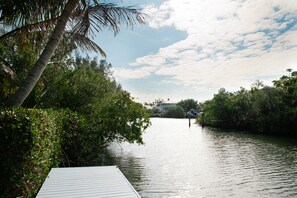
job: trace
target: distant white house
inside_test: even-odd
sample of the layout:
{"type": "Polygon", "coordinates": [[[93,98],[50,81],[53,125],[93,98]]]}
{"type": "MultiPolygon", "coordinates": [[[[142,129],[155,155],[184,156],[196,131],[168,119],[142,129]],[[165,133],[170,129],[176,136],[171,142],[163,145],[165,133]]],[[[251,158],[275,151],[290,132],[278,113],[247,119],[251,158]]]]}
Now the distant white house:
{"type": "Polygon", "coordinates": [[[160,114],[163,115],[170,107],[174,107],[178,104],[174,103],[160,103],[162,104],[158,104],[155,108],[156,109],[158,109],[160,114]]]}

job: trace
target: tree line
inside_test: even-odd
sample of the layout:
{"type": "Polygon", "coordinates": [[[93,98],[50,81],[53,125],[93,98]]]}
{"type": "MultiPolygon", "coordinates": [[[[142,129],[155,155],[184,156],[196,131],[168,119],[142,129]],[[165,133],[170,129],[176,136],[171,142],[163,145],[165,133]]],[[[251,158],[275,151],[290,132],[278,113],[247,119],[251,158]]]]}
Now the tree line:
{"type": "MultiPolygon", "coordinates": [[[[189,115],[187,115],[187,112],[192,111],[192,113],[197,113],[201,111],[201,104],[203,103],[197,103],[199,102],[193,99],[188,99],[182,100],[175,104],[176,103],[169,103],[169,106],[162,110],[165,112],[160,112],[160,107],[162,104],[166,104],[165,100],[159,99],[157,99],[151,103],[145,103],[145,105],[151,107],[147,111],[150,113],[151,117],[155,117],[174,118],[182,118],[189,117],[189,115]]],[[[195,117],[195,114],[190,116],[195,117]]]]}
{"type": "Polygon", "coordinates": [[[224,128],[233,129],[254,131],[254,132],[271,134],[288,135],[292,135],[296,136],[297,122],[297,71],[288,70],[289,74],[283,76],[277,80],[273,81],[273,86],[267,86],[259,81],[252,85],[251,89],[249,90],[242,88],[238,91],[234,92],[229,92],[222,88],[214,95],[213,99],[204,102],[202,106],[203,110],[203,114],[199,117],[198,121],[203,125],[224,128]]]}

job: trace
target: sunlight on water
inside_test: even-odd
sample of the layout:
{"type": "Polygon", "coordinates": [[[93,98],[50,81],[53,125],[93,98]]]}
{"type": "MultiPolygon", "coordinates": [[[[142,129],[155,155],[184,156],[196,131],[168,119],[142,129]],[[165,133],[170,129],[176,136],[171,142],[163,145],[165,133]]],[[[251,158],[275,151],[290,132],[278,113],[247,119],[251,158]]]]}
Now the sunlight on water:
{"type": "Polygon", "coordinates": [[[187,119],[167,119],[153,118],[151,126],[144,135],[144,139],[145,145],[129,144],[125,143],[119,144],[114,143],[108,149],[108,153],[104,157],[105,161],[104,165],[117,164],[142,197],[259,197],[297,197],[297,143],[292,141],[287,140],[243,133],[215,131],[205,128],[203,129],[199,126],[194,124],[189,128],[187,119]]]}

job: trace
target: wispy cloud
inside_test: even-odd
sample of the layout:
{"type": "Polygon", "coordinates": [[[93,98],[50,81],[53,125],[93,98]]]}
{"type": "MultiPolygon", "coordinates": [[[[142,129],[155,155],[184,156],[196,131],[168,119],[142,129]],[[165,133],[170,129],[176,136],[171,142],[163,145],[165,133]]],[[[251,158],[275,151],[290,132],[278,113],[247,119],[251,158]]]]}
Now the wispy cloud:
{"type": "Polygon", "coordinates": [[[114,68],[113,70],[113,74],[116,78],[121,79],[132,79],[145,78],[151,75],[149,70],[148,68],[132,69],[118,68],[114,68]]]}
{"type": "Polygon", "coordinates": [[[131,67],[127,69],[116,71],[116,75],[121,78],[140,78],[152,75],[169,76],[172,82],[179,82],[186,86],[191,86],[197,90],[204,90],[212,86],[213,92],[220,87],[233,88],[237,88],[240,86],[248,86],[258,78],[262,78],[267,75],[267,81],[274,77],[283,74],[286,68],[290,67],[294,69],[297,68],[297,5],[296,0],[236,0],[167,0],[159,6],[151,5],[144,6],[144,10],[149,16],[148,23],[150,27],[158,29],[166,27],[173,27],[179,30],[187,33],[187,38],[167,47],[159,49],[157,53],[138,58],[135,62],[131,63],[131,67]]]}

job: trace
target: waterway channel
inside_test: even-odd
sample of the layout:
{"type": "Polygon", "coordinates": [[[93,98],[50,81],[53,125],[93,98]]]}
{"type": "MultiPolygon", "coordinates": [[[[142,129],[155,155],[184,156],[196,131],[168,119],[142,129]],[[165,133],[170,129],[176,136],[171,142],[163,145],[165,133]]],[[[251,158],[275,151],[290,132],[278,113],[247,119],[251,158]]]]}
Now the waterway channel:
{"type": "Polygon", "coordinates": [[[207,128],[202,128],[198,125],[194,124],[189,128],[187,119],[169,119],[153,118],[151,127],[147,129],[143,137],[146,145],[142,145],[123,143],[114,143],[108,147],[107,151],[99,156],[101,159],[101,165],[118,165],[125,175],[142,197],[152,198],[157,197],[218,197],[222,198],[237,197],[243,198],[252,197],[267,197],[271,198],[290,197],[297,197],[297,144],[296,140],[276,137],[271,137],[241,132],[225,132],[207,128]]]}

